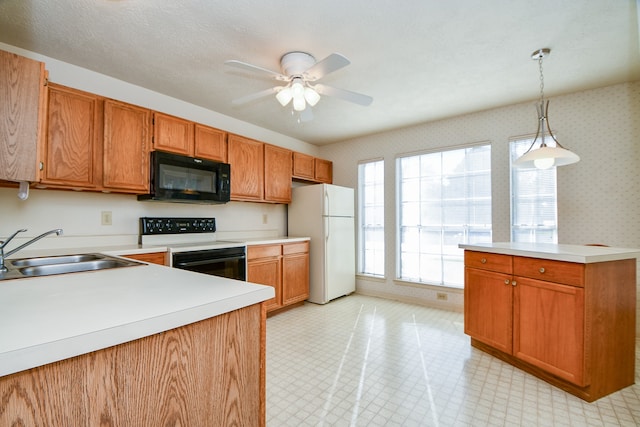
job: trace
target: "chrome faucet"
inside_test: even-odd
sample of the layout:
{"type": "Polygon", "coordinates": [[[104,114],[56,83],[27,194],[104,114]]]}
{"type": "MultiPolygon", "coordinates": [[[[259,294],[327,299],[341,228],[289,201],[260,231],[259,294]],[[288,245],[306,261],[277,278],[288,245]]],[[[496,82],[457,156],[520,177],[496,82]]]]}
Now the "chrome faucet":
{"type": "Polygon", "coordinates": [[[11,235],[9,238],[2,242],[0,242],[0,273],[5,272],[8,270],[5,266],[5,258],[10,256],[24,248],[49,235],[54,233],[59,236],[63,234],[63,229],[56,229],[50,230],[36,237],[14,249],[5,253],[4,250],[5,246],[19,233],[28,231],[25,229],[20,229],[11,235]]]}

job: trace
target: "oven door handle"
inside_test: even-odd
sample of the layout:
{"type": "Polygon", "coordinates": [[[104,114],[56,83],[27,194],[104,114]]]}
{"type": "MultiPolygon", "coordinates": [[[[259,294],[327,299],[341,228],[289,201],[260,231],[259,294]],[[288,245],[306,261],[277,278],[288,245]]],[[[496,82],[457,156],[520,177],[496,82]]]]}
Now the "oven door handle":
{"type": "Polygon", "coordinates": [[[175,265],[178,267],[187,267],[203,265],[210,264],[216,262],[232,261],[237,260],[242,260],[246,259],[246,256],[233,256],[231,257],[227,257],[217,258],[205,260],[185,262],[180,262],[175,265]]]}

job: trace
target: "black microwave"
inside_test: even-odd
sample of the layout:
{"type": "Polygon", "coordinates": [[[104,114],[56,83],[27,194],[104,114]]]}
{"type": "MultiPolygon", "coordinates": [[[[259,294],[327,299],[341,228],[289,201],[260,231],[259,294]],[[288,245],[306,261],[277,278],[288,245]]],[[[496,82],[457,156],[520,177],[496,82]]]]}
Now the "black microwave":
{"type": "Polygon", "coordinates": [[[138,195],[138,201],[156,201],[190,203],[209,204],[227,203],[230,199],[230,164],[158,151],[152,151],[151,155],[150,172],[150,194],[138,195]]]}

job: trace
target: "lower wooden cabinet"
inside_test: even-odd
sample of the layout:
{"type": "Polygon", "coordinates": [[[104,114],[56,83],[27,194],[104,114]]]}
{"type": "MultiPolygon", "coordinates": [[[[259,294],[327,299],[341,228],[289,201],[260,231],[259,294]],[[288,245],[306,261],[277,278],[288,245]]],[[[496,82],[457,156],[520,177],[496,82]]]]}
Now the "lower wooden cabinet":
{"type": "Polygon", "coordinates": [[[636,260],[632,259],[585,264],[472,251],[466,250],[465,255],[465,331],[470,337],[473,345],[587,401],[595,400],[634,383],[635,357],[635,314],[636,260]]]}
{"type": "Polygon", "coordinates": [[[122,256],[124,257],[144,262],[151,263],[161,265],[168,265],[166,261],[167,261],[167,252],[153,252],[155,253],[131,254],[127,254],[122,256]]]}
{"type": "Polygon", "coordinates": [[[267,311],[273,311],[306,300],[309,295],[309,241],[282,244],[250,245],[247,249],[247,281],[272,286],[275,290],[275,297],[265,302],[267,311]]]}

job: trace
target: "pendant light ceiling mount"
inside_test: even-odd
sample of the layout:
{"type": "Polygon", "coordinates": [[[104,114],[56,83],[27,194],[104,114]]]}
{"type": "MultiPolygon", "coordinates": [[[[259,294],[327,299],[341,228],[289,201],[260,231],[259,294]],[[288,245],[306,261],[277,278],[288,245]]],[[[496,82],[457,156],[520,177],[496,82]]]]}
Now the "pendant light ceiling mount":
{"type": "Polygon", "coordinates": [[[540,101],[537,107],[538,113],[538,126],[536,134],[532,143],[528,150],[519,158],[514,162],[514,166],[522,168],[530,168],[535,167],[539,169],[547,169],[556,166],[561,166],[575,163],[579,161],[580,157],[574,153],[566,149],[558,142],[550,128],[548,118],[548,107],[549,101],[544,99],[544,79],[542,65],[543,59],[550,54],[551,50],[548,48],[543,48],[532,52],[531,59],[538,61],[540,76],[540,101]],[[548,146],[546,142],[546,133],[555,142],[555,146],[548,146]],[[540,136],[540,145],[537,149],[533,149],[540,136]]]}

